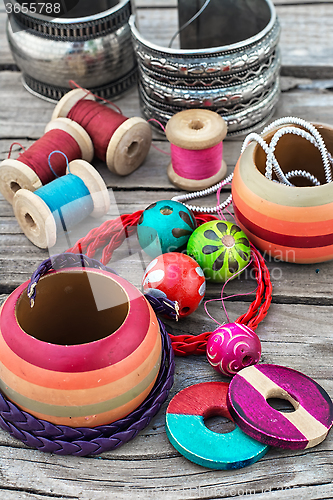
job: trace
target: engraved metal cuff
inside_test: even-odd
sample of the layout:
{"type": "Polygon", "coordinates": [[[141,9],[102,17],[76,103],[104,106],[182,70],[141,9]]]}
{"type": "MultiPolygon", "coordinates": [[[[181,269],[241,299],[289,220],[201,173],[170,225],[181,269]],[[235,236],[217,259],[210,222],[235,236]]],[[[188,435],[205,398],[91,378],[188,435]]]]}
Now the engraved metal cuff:
{"type": "MultiPolygon", "coordinates": [[[[74,80],[78,84],[107,99],[113,99],[128,90],[137,80],[137,64],[133,49],[128,21],[131,11],[130,0],[123,0],[114,7],[94,15],[83,17],[51,20],[45,16],[28,15],[20,13],[10,15],[10,19],[7,25],[7,36],[14,59],[22,72],[24,86],[32,93],[52,102],[59,100],[70,89],[69,80],[74,80]]],[[[116,3],[110,0],[104,5],[116,3]]]]}
{"type": "MultiPolygon", "coordinates": [[[[271,117],[278,102],[280,94],[280,84],[278,78],[271,88],[266,90],[260,95],[251,99],[248,103],[236,105],[234,109],[230,110],[225,110],[225,113],[220,113],[228,125],[228,136],[243,134],[247,134],[264,126],[271,117]]],[[[183,108],[174,106],[170,106],[151,100],[147,95],[144,88],[139,83],[139,91],[141,111],[147,120],[151,118],[159,121],[165,126],[167,122],[174,114],[188,108],[183,108]]],[[[156,129],[159,133],[161,128],[157,125],[156,129]]],[[[214,111],[214,109],[206,108],[214,111]]],[[[154,125],[153,121],[150,125],[154,125]]]]}
{"type": "Polygon", "coordinates": [[[261,95],[266,89],[270,89],[279,75],[280,64],[279,50],[277,49],[267,61],[267,65],[263,65],[259,68],[257,76],[253,76],[240,82],[228,85],[221,79],[206,80],[197,81],[195,85],[189,85],[188,81],[181,82],[179,79],[173,84],[172,80],[165,83],[157,80],[141,71],[140,78],[146,93],[153,100],[174,106],[204,108],[208,107],[219,113],[225,113],[240,103],[246,103],[255,97],[261,95]]]}
{"type": "MultiPolygon", "coordinates": [[[[254,19],[259,11],[265,10],[266,14],[261,21],[261,30],[248,38],[241,39],[247,28],[240,27],[237,35],[239,39],[234,43],[206,48],[176,49],[159,46],[144,39],[135,25],[135,17],[131,16],[129,21],[139,68],[141,110],[146,119],[153,117],[165,125],[167,118],[179,111],[190,108],[203,108],[218,112],[228,122],[228,135],[247,132],[263,125],[271,115],[278,100],[280,90],[279,81],[279,72],[281,64],[278,44],[280,29],[274,6],[270,0],[255,0],[251,3],[254,19]]],[[[243,0],[234,0],[235,9],[245,9],[243,0]]],[[[215,0],[215,5],[224,6],[230,0],[215,0]]],[[[251,29],[254,30],[256,25],[255,20],[251,29]]],[[[208,23],[206,31],[211,29],[208,23]]],[[[158,131],[158,126],[152,123],[158,131]]]]}

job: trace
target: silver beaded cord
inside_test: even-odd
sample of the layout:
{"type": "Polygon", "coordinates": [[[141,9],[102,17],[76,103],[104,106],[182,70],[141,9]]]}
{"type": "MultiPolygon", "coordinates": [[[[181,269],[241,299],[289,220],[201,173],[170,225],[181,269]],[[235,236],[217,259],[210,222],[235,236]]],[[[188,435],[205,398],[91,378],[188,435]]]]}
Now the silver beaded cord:
{"type": "MultiPolygon", "coordinates": [[[[333,159],[331,155],[328,151],[322,138],[318,130],[311,124],[300,118],[289,116],[275,120],[263,130],[261,134],[251,133],[244,139],[241,151],[241,155],[252,141],[256,141],[262,148],[266,154],[266,164],[265,177],[272,181],[273,170],[279,182],[294,187],[294,185],[288,180],[294,177],[303,177],[307,179],[315,186],[319,186],[321,184],[315,176],[304,170],[295,170],[285,173],[282,170],[274,154],[276,146],[280,138],[286,134],[293,134],[302,137],[310,142],[319,150],[322,158],[326,183],[332,182],[332,171],[333,159]],[[262,138],[267,132],[284,125],[286,126],[276,131],[271,140],[270,145],[262,138]],[[299,128],[291,125],[297,125],[304,128],[299,128]]],[[[232,181],[233,175],[232,173],[228,177],[219,183],[207,189],[182,195],[174,196],[172,200],[181,202],[188,208],[196,212],[211,213],[215,213],[226,208],[232,202],[232,195],[229,195],[227,199],[218,206],[208,207],[195,206],[184,203],[185,201],[210,195],[232,181]]]]}
{"type": "Polygon", "coordinates": [[[217,206],[209,207],[205,207],[189,205],[183,202],[188,200],[207,196],[216,192],[222,187],[227,184],[230,183],[233,177],[233,172],[221,182],[211,187],[204,190],[185,194],[183,195],[174,196],[171,200],[181,202],[189,209],[196,212],[211,213],[215,213],[226,208],[230,204],[232,200],[232,196],[230,194],[224,202],[217,206]]]}
{"type": "MultiPolygon", "coordinates": [[[[294,133],[308,140],[319,149],[323,160],[326,182],[332,182],[332,168],[333,160],[331,154],[328,152],[324,142],[318,130],[310,123],[300,118],[296,117],[288,116],[276,120],[262,130],[262,135],[264,135],[271,130],[282,125],[288,125],[292,124],[297,125],[306,129],[311,133],[307,134],[306,130],[294,127],[286,127],[281,130],[287,131],[283,133],[294,133]],[[293,129],[293,132],[288,132],[289,128],[293,129]],[[311,139],[309,136],[311,135],[311,139]]],[[[273,142],[272,149],[274,150],[276,145],[273,142]]],[[[275,135],[281,131],[277,131],[274,135],[272,139],[273,140],[275,135]]]]}

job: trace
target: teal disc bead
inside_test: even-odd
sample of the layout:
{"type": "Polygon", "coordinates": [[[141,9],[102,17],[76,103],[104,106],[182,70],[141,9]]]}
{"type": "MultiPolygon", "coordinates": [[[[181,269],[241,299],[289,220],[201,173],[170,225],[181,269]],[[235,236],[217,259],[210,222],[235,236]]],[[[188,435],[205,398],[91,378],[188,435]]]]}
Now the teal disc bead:
{"type": "Polygon", "coordinates": [[[182,204],[178,202],[170,200],[163,200],[152,204],[145,209],[138,222],[137,229],[138,239],[141,247],[147,254],[154,258],[162,254],[174,251],[178,252],[186,248],[187,243],[190,236],[196,228],[196,220],[192,212],[182,204]]]}
{"type": "Polygon", "coordinates": [[[223,433],[218,433],[206,428],[205,419],[214,416],[220,416],[233,421],[227,406],[227,397],[229,384],[224,382],[204,382],[187,387],[176,394],[170,402],[166,411],[166,434],[171,443],[185,458],[199,465],[213,469],[221,470],[238,469],[257,462],[269,450],[269,446],[259,442],[245,434],[237,425],[231,432],[223,433]]]}
{"type": "Polygon", "coordinates": [[[233,277],[247,265],[250,259],[251,251],[249,240],[243,231],[234,223],[227,221],[216,220],[205,223],[198,227],[192,234],[189,239],[187,246],[187,254],[196,260],[204,272],[206,279],[216,282],[224,282],[233,277]]]}

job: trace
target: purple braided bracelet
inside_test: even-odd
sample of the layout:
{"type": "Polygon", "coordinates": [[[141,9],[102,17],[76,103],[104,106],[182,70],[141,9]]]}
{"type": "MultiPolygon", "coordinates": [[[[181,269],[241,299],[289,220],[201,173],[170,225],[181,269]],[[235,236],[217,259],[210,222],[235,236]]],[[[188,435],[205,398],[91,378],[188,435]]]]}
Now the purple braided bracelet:
{"type": "MultiPolygon", "coordinates": [[[[65,455],[71,454],[81,456],[94,455],[117,448],[135,437],[137,433],[146,427],[157,413],[166,399],[173,384],[174,364],[174,354],[170,339],[162,322],[159,320],[162,342],[162,351],[161,368],[153,389],[140,406],[124,418],[107,425],[90,428],[83,427],[77,428],[61,425],[56,425],[44,420],[39,419],[28,413],[20,410],[17,406],[0,393],[0,427],[29,446],[36,448],[42,451],[65,455]]],[[[32,275],[27,291],[33,308],[36,292],[38,280],[52,269],[61,269],[69,267],[96,268],[117,274],[111,269],[101,263],[82,254],[65,253],[57,255],[43,261],[32,275]]],[[[165,304],[153,297],[145,295],[157,313],[164,313],[171,317],[176,317],[176,305],[171,301],[164,299],[165,304]]]]}
{"type": "Polygon", "coordinates": [[[173,350],[169,336],[162,322],[158,319],[160,327],[162,340],[162,358],[160,371],[152,391],[140,406],[126,417],[110,424],[91,428],[74,428],[62,425],[58,426],[49,422],[38,419],[26,412],[22,411],[14,404],[8,400],[0,393],[0,427],[29,446],[45,452],[49,452],[61,455],[74,455],[79,456],[96,455],[119,447],[132,439],[149,424],[152,418],[156,415],[167,398],[173,383],[174,367],[174,357],[173,350]]]}

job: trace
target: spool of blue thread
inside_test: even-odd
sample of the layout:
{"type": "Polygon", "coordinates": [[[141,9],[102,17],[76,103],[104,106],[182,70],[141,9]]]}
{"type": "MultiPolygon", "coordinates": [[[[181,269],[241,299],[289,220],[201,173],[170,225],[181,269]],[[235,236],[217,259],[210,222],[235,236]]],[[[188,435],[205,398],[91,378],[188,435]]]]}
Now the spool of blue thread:
{"type": "Polygon", "coordinates": [[[24,189],[18,190],[13,199],[14,213],[19,224],[24,233],[30,241],[40,248],[50,248],[55,245],[59,231],[67,231],[90,215],[97,218],[107,213],[110,203],[109,197],[105,183],[97,171],[87,162],[83,160],[73,160],[68,166],[66,175],[58,178],[34,192],[24,189]]]}

